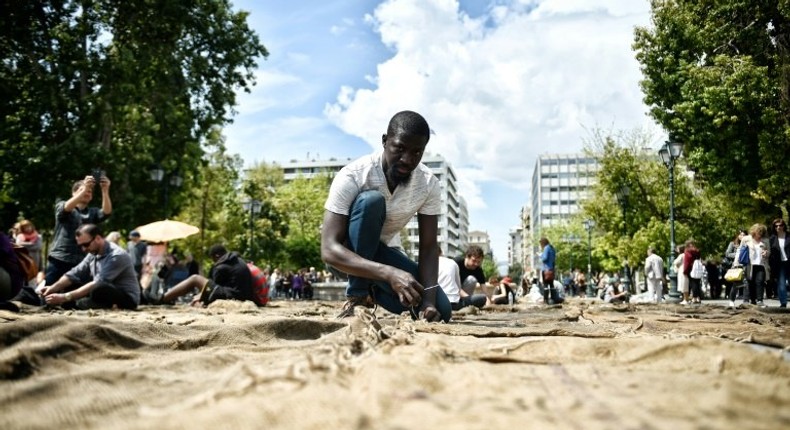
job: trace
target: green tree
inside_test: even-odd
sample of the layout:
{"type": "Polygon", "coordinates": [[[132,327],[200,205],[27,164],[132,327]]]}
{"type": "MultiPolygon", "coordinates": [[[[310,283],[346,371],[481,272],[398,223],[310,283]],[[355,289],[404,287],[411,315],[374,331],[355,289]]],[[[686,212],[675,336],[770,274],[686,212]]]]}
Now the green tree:
{"type": "Polygon", "coordinates": [[[740,202],[740,210],[749,214],[752,219],[770,218],[778,214],[777,206],[785,208],[790,194],[790,176],[783,170],[790,160],[790,49],[790,4],[787,0],[756,2],[744,0],[716,0],[696,1],[652,0],[652,26],[636,28],[634,48],[644,76],[642,87],[651,115],[676,139],[685,144],[685,154],[689,168],[696,172],[695,178],[712,192],[740,202]]]}
{"type": "Polygon", "coordinates": [[[492,276],[499,276],[498,268],[494,259],[490,256],[486,256],[482,263],[482,267],[486,280],[492,276]]]}
{"type": "Polygon", "coordinates": [[[0,69],[0,172],[0,218],[5,224],[22,214],[44,228],[51,223],[53,200],[70,195],[71,182],[88,175],[93,167],[102,167],[113,182],[111,192],[115,205],[109,228],[125,229],[161,217],[161,213],[140,208],[163,207],[161,192],[142,192],[152,187],[147,170],[158,163],[169,173],[177,172],[186,179],[183,188],[171,190],[170,199],[176,209],[197,179],[210,130],[229,122],[237,90],[249,90],[258,58],[269,55],[255,33],[246,25],[247,13],[232,10],[229,0],[190,0],[182,1],[40,0],[4,3],[0,29],[0,54],[5,61],[0,69]]]}
{"type": "Polygon", "coordinates": [[[174,244],[185,247],[199,260],[208,263],[206,253],[209,247],[216,243],[223,243],[235,250],[239,249],[237,241],[228,241],[244,234],[244,224],[240,214],[232,212],[238,205],[236,197],[236,184],[238,180],[238,172],[243,163],[238,155],[230,155],[225,152],[224,145],[220,144],[221,138],[218,130],[213,130],[208,139],[215,143],[215,150],[205,156],[197,173],[199,186],[191,187],[184,192],[185,200],[176,218],[200,228],[200,233],[174,244]]]}
{"type": "MultiPolygon", "coordinates": [[[[554,244],[564,234],[573,234],[587,238],[582,226],[583,218],[592,218],[596,224],[593,235],[593,247],[594,266],[607,271],[619,270],[626,259],[633,268],[644,260],[648,246],[654,246],[660,256],[668,257],[670,240],[668,170],[658,159],[656,153],[642,150],[652,138],[642,131],[611,133],[595,130],[585,144],[588,152],[598,160],[600,169],[590,197],[582,203],[582,213],[571,222],[572,226],[548,231],[554,244]],[[618,190],[625,186],[630,190],[624,217],[622,208],[615,196],[618,190]]],[[[695,238],[704,255],[720,255],[736,229],[747,224],[749,215],[743,212],[739,202],[731,199],[723,199],[709,188],[704,188],[689,177],[682,160],[676,168],[675,189],[675,220],[676,242],[681,245],[686,239],[695,238]]],[[[587,247],[581,244],[573,250],[587,247]]]]}
{"type": "MultiPolygon", "coordinates": [[[[287,259],[286,241],[289,235],[289,221],[287,212],[283,210],[277,201],[284,186],[283,171],[279,165],[261,162],[253,164],[246,172],[241,194],[237,198],[236,205],[239,209],[245,226],[249,225],[249,213],[243,211],[242,206],[243,201],[253,199],[261,201],[261,211],[255,218],[253,229],[254,247],[254,253],[249,257],[262,265],[281,266],[287,259]]],[[[244,242],[242,236],[241,243],[245,245],[240,247],[250,253],[248,242],[244,242]]]]}
{"type": "Polygon", "coordinates": [[[323,219],[324,209],[323,205],[328,195],[331,178],[328,174],[307,178],[299,177],[289,182],[277,192],[276,205],[288,217],[289,235],[286,241],[286,249],[289,265],[294,268],[314,266],[319,267],[323,264],[320,255],[320,227],[323,219]]]}

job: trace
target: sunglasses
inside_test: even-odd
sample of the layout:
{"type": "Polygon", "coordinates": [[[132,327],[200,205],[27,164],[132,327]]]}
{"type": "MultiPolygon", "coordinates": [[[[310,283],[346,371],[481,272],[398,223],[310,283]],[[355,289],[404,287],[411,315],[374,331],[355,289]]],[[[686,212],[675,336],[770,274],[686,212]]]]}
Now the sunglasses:
{"type": "Polygon", "coordinates": [[[78,246],[82,249],[86,249],[94,242],[95,238],[94,236],[91,240],[85,243],[77,243],[78,246]]]}

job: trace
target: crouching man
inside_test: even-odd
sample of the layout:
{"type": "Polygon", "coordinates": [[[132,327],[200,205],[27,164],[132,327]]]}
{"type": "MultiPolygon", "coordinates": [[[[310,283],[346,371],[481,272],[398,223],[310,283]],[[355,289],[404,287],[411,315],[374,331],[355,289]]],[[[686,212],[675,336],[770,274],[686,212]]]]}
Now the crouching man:
{"type": "Polygon", "coordinates": [[[382,137],[382,149],[346,165],[333,180],[326,203],[322,229],[321,256],[326,263],[349,275],[349,282],[346,290],[347,300],[338,318],[353,316],[355,306],[378,304],[396,315],[409,310],[413,318],[422,318],[428,321],[449,321],[452,312],[449,300],[437,282],[439,248],[437,242],[438,218],[442,209],[439,181],[421,160],[430,136],[430,129],[425,119],[415,112],[406,111],[396,114],[390,121],[386,133],[382,137]],[[416,212],[418,216],[419,240],[419,262],[414,262],[401,250],[399,234],[416,212]]]}
{"type": "Polygon", "coordinates": [[[82,261],[63,275],[52,285],[43,287],[39,292],[44,298],[47,305],[62,305],[84,309],[106,308],[135,309],[140,302],[140,291],[138,281],[131,258],[127,252],[117,245],[103,238],[100,227],[94,224],[84,224],[76,230],[76,244],[87,254],[82,261]]]}

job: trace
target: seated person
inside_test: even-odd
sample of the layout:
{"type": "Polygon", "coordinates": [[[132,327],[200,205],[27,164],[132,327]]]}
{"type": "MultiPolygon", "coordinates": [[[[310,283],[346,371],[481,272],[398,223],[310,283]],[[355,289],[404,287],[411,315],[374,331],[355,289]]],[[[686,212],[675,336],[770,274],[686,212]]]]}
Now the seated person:
{"type": "Polygon", "coordinates": [[[140,290],[137,277],[131,256],[120,246],[103,238],[99,226],[92,224],[83,224],[76,231],[76,244],[87,254],[81,262],[68,271],[50,286],[45,286],[39,291],[48,305],[61,305],[75,300],[75,307],[82,309],[109,308],[136,309],[140,302],[140,290]]]}
{"type": "Polygon", "coordinates": [[[248,300],[253,301],[252,284],[252,277],[246,262],[235,252],[228,252],[224,246],[218,244],[211,247],[208,254],[214,262],[209,273],[209,279],[199,275],[193,275],[169,289],[162,295],[156,295],[149,297],[149,301],[153,304],[172,303],[179,297],[199,289],[199,293],[194,297],[191,303],[192,306],[205,306],[218,299],[243,301],[248,300]]]}
{"type": "Polygon", "coordinates": [[[627,291],[621,290],[619,283],[615,277],[610,277],[606,288],[604,292],[603,300],[608,303],[612,303],[615,304],[627,302],[629,301],[629,295],[627,291]]]}
{"type": "Polygon", "coordinates": [[[489,278],[488,284],[494,287],[490,300],[492,304],[508,304],[509,302],[508,295],[509,297],[511,289],[509,285],[504,281],[508,279],[507,277],[501,280],[497,276],[493,276],[489,278]]]}
{"type": "Polygon", "coordinates": [[[459,266],[454,260],[444,256],[440,250],[437,281],[449,300],[453,311],[469,306],[473,306],[481,308],[491,303],[485,294],[474,294],[470,295],[467,291],[461,288],[460,273],[459,266]]]}

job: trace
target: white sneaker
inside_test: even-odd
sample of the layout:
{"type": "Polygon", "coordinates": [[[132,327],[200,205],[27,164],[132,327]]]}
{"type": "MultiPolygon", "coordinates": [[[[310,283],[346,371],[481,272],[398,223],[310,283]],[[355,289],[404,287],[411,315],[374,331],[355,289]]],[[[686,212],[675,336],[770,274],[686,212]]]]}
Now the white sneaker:
{"type": "Polygon", "coordinates": [[[732,308],[733,309],[737,308],[736,307],[735,302],[733,301],[729,301],[729,303],[728,307],[732,308]]]}
{"type": "Polygon", "coordinates": [[[684,301],[680,302],[681,305],[687,305],[689,304],[686,300],[682,300],[684,301]]]}

